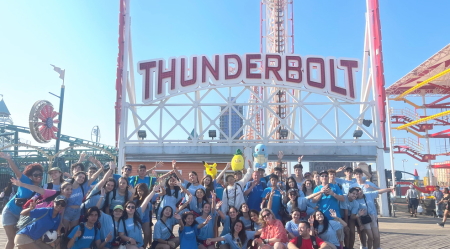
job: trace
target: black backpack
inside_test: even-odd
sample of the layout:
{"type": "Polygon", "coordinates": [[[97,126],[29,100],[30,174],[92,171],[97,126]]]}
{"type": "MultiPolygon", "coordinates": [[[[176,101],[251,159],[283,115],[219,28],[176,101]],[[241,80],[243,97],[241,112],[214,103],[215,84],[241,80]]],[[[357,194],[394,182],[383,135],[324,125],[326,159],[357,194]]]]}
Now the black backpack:
{"type": "MultiPolygon", "coordinates": [[[[320,247],[317,244],[316,237],[314,236],[310,236],[310,239],[314,249],[318,249],[320,247]]],[[[298,235],[297,240],[296,246],[300,249],[302,246],[302,240],[303,240],[301,236],[299,236],[298,235]]]]}
{"type": "MultiPolygon", "coordinates": [[[[91,243],[90,247],[91,249],[95,249],[96,247],[95,243],[95,239],[97,236],[98,231],[99,229],[97,228],[98,222],[96,222],[94,226],[94,232],[95,232],[93,241],[91,243]]],[[[85,223],[81,222],[79,225],[81,233],[80,237],[82,237],[84,235],[85,229],[85,223]]],[[[68,236],[73,230],[76,227],[72,227],[69,232],[65,235],[65,244],[67,245],[70,239],[68,236]]]]}

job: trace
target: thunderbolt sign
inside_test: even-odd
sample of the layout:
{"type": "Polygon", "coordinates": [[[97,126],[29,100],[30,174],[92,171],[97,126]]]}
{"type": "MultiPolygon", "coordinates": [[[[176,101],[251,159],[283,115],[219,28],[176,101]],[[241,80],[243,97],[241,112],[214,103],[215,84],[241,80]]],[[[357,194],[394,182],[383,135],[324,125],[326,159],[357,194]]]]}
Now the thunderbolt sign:
{"type": "Polygon", "coordinates": [[[137,64],[138,71],[143,77],[142,95],[144,103],[149,103],[173,95],[200,90],[212,87],[245,86],[260,86],[283,87],[319,93],[352,102],[356,99],[355,88],[355,74],[359,69],[360,62],[356,59],[313,56],[288,55],[272,54],[262,54],[256,53],[243,55],[233,54],[214,55],[209,57],[203,55],[199,56],[169,58],[167,61],[163,59],[156,59],[141,61],[137,64]],[[337,71],[343,69],[344,82],[338,82],[337,71]]]}

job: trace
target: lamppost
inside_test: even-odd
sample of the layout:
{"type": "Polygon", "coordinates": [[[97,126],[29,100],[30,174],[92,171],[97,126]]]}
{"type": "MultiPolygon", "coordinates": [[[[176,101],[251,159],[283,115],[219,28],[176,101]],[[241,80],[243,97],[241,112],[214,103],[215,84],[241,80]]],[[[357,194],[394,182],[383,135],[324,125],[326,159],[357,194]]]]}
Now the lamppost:
{"type": "Polygon", "coordinates": [[[57,138],[55,148],[55,152],[56,154],[59,150],[61,133],[62,119],[63,113],[64,93],[65,89],[64,82],[65,73],[65,69],[62,69],[51,64],[49,64],[53,67],[54,71],[58,72],[60,76],[59,77],[61,80],[62,78],[62,83],[61,87],[60,96],[57,95],[50,92],[49,93],[60,99],[59,112],[59,121],[58,125],[57,138]]]}
{"type": "MultiPolygon", "coordinates": [[[[402,159],[404,172],[405,172],[405,162],[409,162],[408,161],[407,159],[402,159]]],[[[402,173],[402,178],[406,178],[404,176],[404,173],[402,173]]]]}

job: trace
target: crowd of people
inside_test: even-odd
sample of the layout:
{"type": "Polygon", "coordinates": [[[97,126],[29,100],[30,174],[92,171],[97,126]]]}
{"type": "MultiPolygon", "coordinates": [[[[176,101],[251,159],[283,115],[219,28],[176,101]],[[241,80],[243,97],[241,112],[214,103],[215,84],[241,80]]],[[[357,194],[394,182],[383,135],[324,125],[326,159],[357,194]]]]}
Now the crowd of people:
{"type": "MultiPolygon", "coordinates": [[[[49,182],[42,186],[44,170],[40,164],[29,164],[22,173],[8,154],[0,152],[0,157],[6,159],[15,176],[10,182],[18,187],[17,193],[7,204],[2,213],[2,220],[7,236],[6,249],[11,249],[15,246],[23,249],[56,248],[80,249],[84,248],[157,249],[173,249],[179,247],[183,249],[199,248],[203,249],[284,248],[353,248],[357,233],[363,248],[380,248],[380,240],[375,199],[381,194],[392,190],[379,188],[369,181],[370,173],[359,168],[345,167],[318,172],[304,172],[300,157],[294,168],[294,175],[287,177],[281,167],[276,166],[268,176],[263,169],[254,169],[249,159],[246,172],[236,171],[230,175],[224,175],[230,164],[215,178],[210,175],[200,176],[194,171],[190,172],[188,180],[183,178],[176,165],[176,161],[172,161],[172,170],[156,178],[145,165],[139,165],[137,176],[131,176],[132,165],[123,165],[120,175],[115,174],[116,165],[111,162],[106,173],[103,165],[92,156],[88,160],[97,167],[89,167],[85,172],[83,155],[79,162],[72,165],[70,173],[64,173],[58,168],[49,168],[49,182]],[[56,240],[46,241],[45,235],[50,231],[58,235],[56,240]],[[345,180],[335,176],[339,171],[345,172],[345,180]],[[173,229],[178,225],[178,231],[173,229]]],[[[283,155],[280,151],[278,157],[280,166],[283,155]]]]}

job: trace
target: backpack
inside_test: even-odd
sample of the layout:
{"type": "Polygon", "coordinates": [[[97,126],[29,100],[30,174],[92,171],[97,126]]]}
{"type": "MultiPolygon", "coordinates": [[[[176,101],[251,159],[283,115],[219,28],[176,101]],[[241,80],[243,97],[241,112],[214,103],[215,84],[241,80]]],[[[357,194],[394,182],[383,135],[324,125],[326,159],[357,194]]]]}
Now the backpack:
{"type": "MultiPolygon", "coordinates": [[[[242,187],[239,183],[236,183],[236,185],[237,185],[235,188],[235,193],[234,198],[236,203],[236,201],[237,187],[238,185],[240,188],[242,193],[244,193],[242,187]]],[[[229,200],[229,197],[228,192],[225,187],[226,197],[227,195],[227,200],[229,200]]],[[[229,203],[228,206],[230,206],[229,203]]],[[[238,208],[240,207],[235,207],[238,208]]]]}
{"type": "MultiPolygon", "coordinates": [[[[315,236],[310,236],[310,239],[314,249],[318,249],[320,247],[317,244],[317,242],[315,236]]],[[[296,247],[298,247],[300,249],[302,246],[302,240],[303,240],[301,236],[298,236],[297,238],[296,247]]]]}
{"type": "MultiPolygon", "coordinates": [[[[92,242],[91,243],[90,247],[91,249],[95,249],[96,248],[95,243],[95,239],[97,236],[98,230],[100,230],[97,227],[98,220],[94,225],[94,238],[92,242]]],[[[72,227],[69,232],[65,235],[64,239],[65,244],[67,245],[70,239],[68,236],[69,236],[75,227],[72,227]]],[[[79,238],[83,236],[85,231],[85,223],[81,222],[79,225],[81,233],[80,237],[79,238]]]]}

